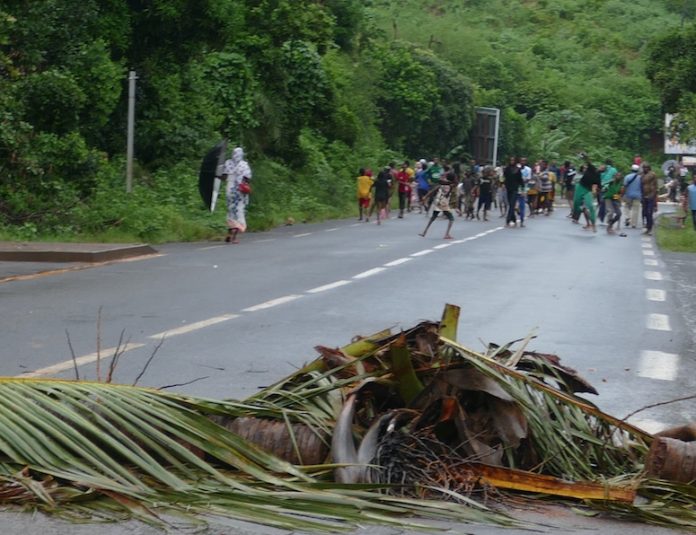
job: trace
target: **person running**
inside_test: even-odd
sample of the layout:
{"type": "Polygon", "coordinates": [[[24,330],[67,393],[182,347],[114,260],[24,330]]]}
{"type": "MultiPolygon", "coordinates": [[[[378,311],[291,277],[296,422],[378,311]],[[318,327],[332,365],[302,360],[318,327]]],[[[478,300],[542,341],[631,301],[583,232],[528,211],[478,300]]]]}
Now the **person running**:
{"type": "Polygon", "coordinates": [[[438,217],[442,213],[448,220],[448,224],[446,232],[443,239],[452,239],[450,232],[454,221],[454,217],[451,211],[450,203],[454,187],[453,182],[443,179],[441,179],[438,185],[427,194],[434,197],[432,205],[433,209],[432,215],[425,228],[419,235],[424,237],[432,224],[438,217]]]}
{"type": "Polygon", "coordinates": [[[585,216],[586,224],[583,228],[596,232],[596,215],[593,197],[601,186],[601,179],[598,171],[587,155],[583,153],[581,156],[585,159],[585,168],[582,179],[576,184],[573,208],[573,221],[577,223],[582,212],[585,216]]]}
{"type": "Polygon", "coordinates": [[[374,210],[377,209],[377,224],[381,226],[381,220],[387,217],[387,204],[388,204],[391,192],[391,186],[392,178],[391,169],[388,165],[380,171],[372,186],[374,190],[374,202],[370,210],[368,217],[371,217],[374,210]]]}
{"type": "Polygon", "coordinates": [[[641,178],[642,192],[642,205],[643,215],[646,225],[645,235],[651,235],[654,223],[654,213],[657,207],[657,198],[658,192],[657,177],[648,163],[642,163],[643,173],[641,178]]]}
{"type": "Polygon", "coordinates": [[[370,206],[372,185],[374,181],[371,177],[367,175],[365,169],[361,168],[359,171],[359,175],[357,179],[357,196],[359,212],[359,217],[358,221],[363,221],[365,215],[365,222],[369,221],[368,210],[370,206]]]}
{"type": "Polygon", "coordinates": [[[505,189],[507,193],[508,201],[508,211],[506,221],[506,227],[510,225],[517,226],[515,208],[518,201],[519,191],[524,188],[524,184],[519,165],[514,157],[510,157],[508,165],[504,168],[503,173],[505,189]]]}
{"type": "Polygon", "coordinates": [[[415,176],[415,180],[417,184],[417,193],[419,202],[421,209],[427,213],[427,208],[424,199],[430,189],[430,185],[428,179],[428,170],[427,163],[423,158],[418,162],[415,176]]]}

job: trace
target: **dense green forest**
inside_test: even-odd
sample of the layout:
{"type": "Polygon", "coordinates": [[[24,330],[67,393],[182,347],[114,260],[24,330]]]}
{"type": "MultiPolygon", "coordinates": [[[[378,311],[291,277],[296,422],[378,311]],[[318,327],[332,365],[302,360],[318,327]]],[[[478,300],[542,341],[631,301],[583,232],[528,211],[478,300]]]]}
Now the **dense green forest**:
{"type": "Polygon", "coordinates": [[[222,138],[245,147],[254,172],[254,192],[250,209],[250,229],[268,228],[292,217],[299,221],[344,215],[353,208],[355,174],[360,166],[378,168],[393,158],[466,157],[475,106],[497,107],[503,110],[500,154],[565,159],[581,150],[622,163],[638,152],[658,160],[663,111],[696,110],[696,52],[690,0],[4,0],[0,4],[0,237],[16,239],[60,239],[149,240],[200,239],[222,234],[224,216],[205,212],[197,192],[197,171],[204,153],[222,138]],[[125,194],[127,75],[132,68],[137,74],[135,158],[136,166],[133,193],[125,194]]]}

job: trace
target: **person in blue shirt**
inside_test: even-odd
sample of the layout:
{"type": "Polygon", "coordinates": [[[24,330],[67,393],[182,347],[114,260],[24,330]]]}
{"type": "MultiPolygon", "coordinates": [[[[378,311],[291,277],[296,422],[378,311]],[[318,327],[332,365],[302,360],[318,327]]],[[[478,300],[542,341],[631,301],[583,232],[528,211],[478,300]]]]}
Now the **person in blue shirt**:
{"type": "Polygon", "coordinates": [[[641,204],[642,194],[641,177],[639,173],[640,166],[634,163],[631,168],[631,172],[624,177],[625,226],[628,227],[636,228],[638,221],[642,221],[641,214],[641,204]]]}
{"type": "Polygon", "coordinates": [[[415,180],[417,184],[417,194],[422,210],[427,212],[427,207],[425,206],[424,199],[428,193],[430,186],[428,179],[428,172],[427,162],[422,158],[417,165],[415,176],[415,180]]]}
{"type": "Polygon", "coordinates": [[[691,211],[692,220],[695,232],[696,230],[696,175],[694,175],[692,184],[689,185],[686,190],[686,209],[691,211]]]}

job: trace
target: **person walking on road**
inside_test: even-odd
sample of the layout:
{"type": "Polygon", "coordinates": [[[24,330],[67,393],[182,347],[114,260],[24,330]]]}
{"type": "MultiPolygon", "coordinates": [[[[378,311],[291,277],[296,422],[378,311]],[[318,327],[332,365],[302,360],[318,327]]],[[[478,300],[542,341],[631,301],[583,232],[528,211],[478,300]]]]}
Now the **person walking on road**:
{"type": "Polygon", "coordinates": [[[514,157],[510,157],[508,165],[504,168],[503,173],[505,188],[508,199],[508,211],[506,221],[506,227],[510,225],[516,226],[516,215],[515,210],[518,199],[520,190],[524,188],[524,183],[522,177],[521,170],[514,157]]]}
{"type": "Polygon", "coordinates": [[[439,184],[428,193],[428,196],[435,196],[432,205],[433,210],[432,215],[425,228],[419,235],[424,237],[432,224],[438,217],[442,213],[448,220],[448,224],[444,239],[452,239],[450,232],[453,225],[454,219],[450,206],[452,193],[454,190],[454,185],[452,181],[446,180],[440,180],[439,184]]]}
{"type": "Polygon", "coordinates": [[[569,213],[567,217],[572,217],[573,200],[575,188],[575,181],[577,173],[574,167],[570,161],[565,161],[563,167],[564,169],[562,179],[562,186],[564,190],[566,199],[570,208],[569,213]]]}
{"type": "Polygon", "coordinates": [[[232,157],[225,162],[223,175],[226,182],[227,218],[228,233],[224,242],[238,244],[238,234],[245,232],[247,228],[246,219],[246,212],[251,191],[250,182],[252,175],[251,169],[248,163],[244,158],[244,152],[241,147],[237,147],[233,150],[232,157]]]}
{"type": "Polygon", "coordinates": [[[594,206],[594,196],[600,187],[601,183],[599,172],[587,155],[583,153],[582,156],[585,160],[585,169],[582,177],[576,186],[575,191],[573,207],[573,222],[578,223],[581,213],[585,215],[586,224],[583,228],[596,232],[596,214],[594,206]]]}
{"type": "Polygon", "coordinates": [[[693,178],[693,182],[687,187],[686,192],[686,196],[685,200],[686,202],[685,211],[690,210],[692,218],[694,229],[696,232],[696,174],[693,178]]]}
{"type": "Polygon", "coordinates": [[[495,178],[495,172],[493,167],[486,165],[483,169],[479,183],[479,190],[478,203],[476,211],[476,220],[480,218],[479,213],[482,207],[483,209],[483,221],[488,221],[487,214],[491,207],[493,181],[495,178]]]}
{"type": "Polygon", "coordinates": [[[638,221],[642,220],[641,216],[642,188],[641,184],[640,167],[637,163],[631,166],[631,173],[627,174],[624,179],[624,187],[625,227],[637,228],[638,221]]]}
{"type": "Polygon", "coordinates": [[[651,236],[654,224],[654,213],[657,207],[657,196],[658,192],[657,177],[649,164],[643,163],[642,188],[642,204],[643,216],[645,220],[646,226],[644,234],[651,236]]]}
{"type": "Polygon", "coordinates": [[[372,216],[373,211],[377,209],[377,224],[381,226],[381,220],[387,217],[387,205],[390,198],[392,183],[392,178],[391,167],[387,166],[380,171],[372,186],[374,190],[374,202],[370,210],[368,218],[372,216]]]}
{"type": "Polygon", "coordinates": [[[623,188],[623,177],[621,173],[617,171],[613,176],[611,181],[603,191],[603,201],[605,206],[607,229],[607,234],[614,234],[613,227],[615,223],[620,230],[621,212],[621,192],[623,188]]]}
{"type": "Polygon", "coordinates": [[[396,179],[398,186],[398,191],[399,213],[398,218],[403,218],[404,212],[408,205],[411,192],[410,181],[414,171],[410,170],[408,160],[402,164],[402,165],[400,170],[396,173],[396,179]]]}
{"type": "Polygon", "coordinates": [[[367,221],[369,221],[368,212],[370,206],[372,185],[374,181],[371,177],[367,175],[365,169],[361,168],[359,171],[359,175],[357,179],[357,195],[359,211],[359,221],[363,221],[363,217],[367,221]]]}

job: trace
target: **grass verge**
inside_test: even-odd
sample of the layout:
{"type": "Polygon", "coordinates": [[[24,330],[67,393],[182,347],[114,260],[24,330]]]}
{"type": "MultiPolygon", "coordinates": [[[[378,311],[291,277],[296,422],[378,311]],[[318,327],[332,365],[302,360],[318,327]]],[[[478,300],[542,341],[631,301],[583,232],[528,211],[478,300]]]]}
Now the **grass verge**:
{"type": "Polygon", "coordinates": [[[656,232],[656,240],[659,247],[664,251],[677,252],[685,252],[696,253],[696,232],[688,219],[684,220],[678,218],[685,216],[683,211],[680,207],[675,214],[663,215],[659,217],[656,232]],[[682,227],[681,221],[686,221],[682,227]]]}

